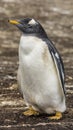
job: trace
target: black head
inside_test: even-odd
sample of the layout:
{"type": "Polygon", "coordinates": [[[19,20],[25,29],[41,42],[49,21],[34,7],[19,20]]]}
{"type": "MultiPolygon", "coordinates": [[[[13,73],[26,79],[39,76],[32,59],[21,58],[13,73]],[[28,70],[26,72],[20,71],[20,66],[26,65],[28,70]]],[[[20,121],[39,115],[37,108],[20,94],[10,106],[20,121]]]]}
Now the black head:
{"type": "Polygon", "coordinates": [[[29,35],[35,35],[39,37],[47,37],[47,36],[43,28],[39,22],[31,18],[24,18],[26,19],[16,20],[10,20],[9,22],[16,25],[24,34],[29,35]]]}

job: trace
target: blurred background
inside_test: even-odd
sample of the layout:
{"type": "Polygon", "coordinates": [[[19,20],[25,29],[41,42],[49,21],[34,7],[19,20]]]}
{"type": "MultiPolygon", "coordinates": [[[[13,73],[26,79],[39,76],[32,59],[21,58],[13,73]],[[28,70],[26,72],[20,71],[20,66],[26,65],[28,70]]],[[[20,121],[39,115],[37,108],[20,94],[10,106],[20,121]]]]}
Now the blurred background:
{"type": "MultiPolygon", "coordinates": [[[[23,111],[24,109],[24,104],[25,106],[23,99],[22,99],[16,86],[12,85],[16,83],[17,83],[17,78],[18,58],[18,49],[21,33],[15,26],[11,25],[8,23],[8,19],[16,18],[15,19],[30,17],[37,19],[42,25],[46,31],[49,37],[53,42],[60,53],[62,57],[64,63],[66,76],[65,82],[66,80],[66,85],[67,91],[66,95],[67,99],[67,105],[70,110],[69,116],[68,113],[65,120],[68,121],[70,121],[70,116],[73,120],[73,108],[72,110],[73,104],[72,105],[73,91],[73,0],[0,0],[0,111],[1,109],[0,118],[0,123],[2,126],[5,125],[12,123],[14,124],[15,123],[19,122],[20,118],[23,122],[23,118],[25,120],[23,116],[20,116],[18,120],[17,116],[18,114],[16,113],[23,111]],[[9,120],[9,115],[12,114],[14,115],[10,117],[12,118],[10,119],[9,120]],[[4,117],[3,115],[4,113],[4,117]],[[15,122],[14,121],[15,118],[15,122]]],[[[31,119],[30,118],[28,122],[30,122],[31,119]]]]}

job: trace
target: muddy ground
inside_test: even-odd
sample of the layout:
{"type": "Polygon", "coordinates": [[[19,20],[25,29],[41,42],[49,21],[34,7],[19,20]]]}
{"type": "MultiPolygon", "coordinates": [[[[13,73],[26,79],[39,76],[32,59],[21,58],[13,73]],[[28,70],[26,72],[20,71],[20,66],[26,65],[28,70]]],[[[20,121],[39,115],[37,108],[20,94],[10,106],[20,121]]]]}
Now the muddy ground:
{"type": "Polygon", "coordinates": [[[72,130],[73,128],[73,77],[73,0],[23,0],[0,0],[0,130],[36,130],[59,130],[72,130]],[[19,41],[21,33],[18,29],[8,23],[8,19],[11,18],[21,18],[25,17],[32,17],[38,19],[41,23],[45,29],[47,33],[50,38],[54,43],[61,55],[64,63],[65,69],[66,79],[65,79],[67,106],[67,111],[63,114],[63,118],[61,120],[57,121],[52,121],[48,120],[48,116],[47,115],[43,115],[36,117],[26,117],[21,113],[24,112],[25,106],[25,104],[23,99],[17,87],[18,86],[12,85],[18,82],[17,81],[16,75],[17,77],[18,60],[18,51],[19,41]]]}

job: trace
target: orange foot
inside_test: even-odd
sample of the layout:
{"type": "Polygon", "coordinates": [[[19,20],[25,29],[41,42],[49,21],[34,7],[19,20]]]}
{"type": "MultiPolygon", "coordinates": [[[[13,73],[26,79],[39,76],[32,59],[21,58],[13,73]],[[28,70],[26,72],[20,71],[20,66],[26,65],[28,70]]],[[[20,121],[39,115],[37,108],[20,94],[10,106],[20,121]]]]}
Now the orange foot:
{"type": "Polygon", "coordinates": [[[54,120],[58,120],[62,118],[62,113],[60,112],[56,112],[55,116],[50,116],[49,119],[54,120]]]}
{"type": "Polygon", "coordinates": [[[35,110],[31,107],[29,107],[29,109],[22,113],[26,116],[29,116],[36,115],[34,116],[39,115],[39,112],[35,110]]]}

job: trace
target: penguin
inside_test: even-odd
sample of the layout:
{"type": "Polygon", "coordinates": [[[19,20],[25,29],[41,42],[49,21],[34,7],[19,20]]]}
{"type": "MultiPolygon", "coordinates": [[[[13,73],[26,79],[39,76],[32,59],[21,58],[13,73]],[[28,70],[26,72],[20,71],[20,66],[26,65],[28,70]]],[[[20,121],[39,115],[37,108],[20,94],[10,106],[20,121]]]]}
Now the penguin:
{"type": "Polygon", "coordinates": [[[8,21],[12,24],[13,24],[21,30],[22,34],[20,39],[19,50],[19,64],[17,78],[18,76],[18,83],[27,107],[27,109],[24,113],[25,117],[26,116],[38,115],[42,113],[50,114],[49,119],[52,119],[57,120],[62,118],[62,114],[66,109],[66,105],[65,86],[65,82],[64,84],[65,78],[64,67],[63,62],[59,53],[54,45],[47,35],[44,29],[40,23],[36,20],[32,18],[25,18],[17,20],[12,19],[8,21]],[[53,114],[54,112],[54,115],[50,115],[53,114]]]}

